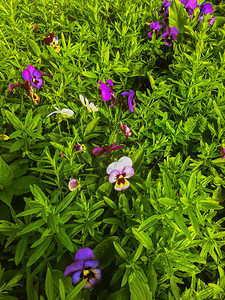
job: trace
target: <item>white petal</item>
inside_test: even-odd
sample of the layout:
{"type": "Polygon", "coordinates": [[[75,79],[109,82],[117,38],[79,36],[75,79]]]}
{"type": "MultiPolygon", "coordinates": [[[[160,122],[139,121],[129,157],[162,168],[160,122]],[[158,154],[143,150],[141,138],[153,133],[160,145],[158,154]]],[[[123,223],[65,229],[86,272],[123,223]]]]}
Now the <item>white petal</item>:
{"type": "Polygon", "coordinates": [[[68,109],[62,109],[60,112],[64,115],[68,116],[66,117],[71,117],[74,113],[72,110],[68,109]]]}
{"type": "Polygon", "coordinates": [[[84,99],[85,98],[81,95],[79,95],[81,101],[84,106],[86,106],[84,99]]]}
{"type": "Polygon", "coordinates": [[[60,113],[60,111],[55,111],[46,116],[46,118],[56,113],[60,113]]]}
{"type": "Polygon", "coordinates": [[[126,156],[122,157],[118,160],[118,166],[121,171],[123,168],[123,167],[128,166],[132,166],[132,160],[128,157],[124,157],[126,156]]]}
{"type": "Polygon", "coordinates": [[[117,164],[119,163],[116,162],[111,163],[109,166],[108,166],[106,171],[108,175],[109,174],[110,174],[112,170],[117,170],[117,164]]]}
{"type": "Polygon", "coordinates": [[[56,106],[52,106],[58,111],[60,111],[56,106]]]}
{"type": "Polygon", "coordinates": [[[98,107],[97,109],[94,104],[91,102],[89,108],[90,106],[91,111],[93,112],[98,111],[98,107]]]}

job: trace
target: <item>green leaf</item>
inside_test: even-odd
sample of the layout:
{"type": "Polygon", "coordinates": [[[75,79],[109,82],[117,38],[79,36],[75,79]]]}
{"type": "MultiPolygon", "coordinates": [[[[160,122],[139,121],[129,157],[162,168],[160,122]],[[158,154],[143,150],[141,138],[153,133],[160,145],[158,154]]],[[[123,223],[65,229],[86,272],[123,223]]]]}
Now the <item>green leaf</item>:
{"type": "Polygon", "coordinates": [[[189,22],[189,18],[188,14],[184,8],[183,4],[178,0],[173,0],[170,6],[169,7],[169,20],[170,28],[173,27],[177,27],[178,29],[178,38],[180,39],[182,35],[184,32],[184,26],[187,25],[188,20],[189,22]]]}
{"type": "Polygon", "coordinates": [[[74,247],[70,239],[66,233],[65,229],[64,228],[60,228],[59,230],[60,231],[56,233],[56,234],[58,238],[62,244],[62,245],[66,247],[69,251],[74,252],[74,247]]]}
{"type": "Polygon", "coordinates": [[[5,188],[9,188],[7,187],[11,186],[13,179],[13,173],[10,167],[11,166],[8,166],[2,158],[0,155],[0,189],[5,188]]]}
{"type": "Polygon", "coordinates": [[[96,127],[98,123],[100,118],[98,117],[96,118],[94,118],[91,122],[87,124],[84,134],[84,136],[86,136],[92,133],[96,127]]]}
{"type": "Polygon", "coordinates": [[[115,249],[121,258],[125,260],[127,259],[127,255],[125,251],[117,242],[113,241],[113,242],[115,249]]]}
{"type": "Polygon", "coordinates": [[[36,248],[30,257],[27,263],[27,267],[31,266],[33,264],[45,253],[49,246],[52,240],[52,236],[47,236],[45,240],[36,248]]]}
{"type": "Polygon", "coordinates": [[[0,200],[9,206],[11,206],[11,202],[13,198],[13,192],[11,188],[10,187],[2,191],[0,191],[0,200]]]}
{"type": "Polygon", "coordinates": [[[176,223],[180,228],[187,238],[191,241],[192,241],[192,238],[190,233],[184,221],[184,218],[182,214],[180,215],[178,215],[178,214],[174,212],[174,216],[176,223]]]}
{"type": "Polygon", "coordinates": [[[104,201],[112,208],[115,210],[118,209],[118,208],[115,202],[107,197],[103,196],[104,201]]]}
{"type": "Polygon", "coordinates": [[[99,268],[105,269],[107,267],[111,264],[114,259],[115,253],[115,249],[113,246],[113,241],[119,240],[118,239],[118,237],[110,237],[104,240],[94,248],[93,252],[94,252],[95,259],[99,260],[100,264],[99,268]]]}
{"type": "Polygon", "coordinates": [[[83,71],[85,72],[82,72],[82,76],[89,78],[97,79],[99,77],[93,72],[87,71],[83,71]]]}
{"type": "Polygon", "coordinates": [[[13,194],[17,196],[22,195],[26,193],[30,192],[30,185],[36,184],[38,180],[37,177],[35,177],[31,175],[27,175],[25,176],[24,176],[14,179],[13,184],[13,194]]]}
{"type": "Polygon", "coordinates": [[[48,300],[53,300],[54,298],[53,282],[52,277],[51,271],[48,267],[47,271],[45,283],[45,292],[48,300]]]}
{"type": "Polygon", "coordinates": [[[7,118],[17,131],[18,130],[19,130],[23,128],[23,124],[14,113],[12,113],[9,111],[5,110],[4,112],[5,112],[7,118]]]}
{"type": "Polygon", "coordinates": [[[158,201],[162,204],[166,206],[176,207],[177,205],[177,201],[175,199],[169,198],[163,197],[165,198],[159,198],[158,201]]]}
{"type": "Polygon", "coordinates": [[[170,278],[170,287],[173,294],[176,300],[180,300],[180,296],[179,289],[174,279],[175,278],[170,278]]]}
{"type": "Polygon", "coordinates": [[[139,226],[138,231],[142,231],[146,230],[154,225],[162,218],[161,215],[154,215],[148,218],[139,226]]]}
{"type": "Polygon", "coordinates": [[[66,43],[65,38],[63,32],[61,32],[61,39],[63,48],[66,49],[66,43]]]}
{"type": "Polygon", "coordinates": [[[152,300],[152,294],[150,291],[149,287],[147,283],[142,281],[135,273],[131,281],[129,279],[129,286],[131,294],[131,300],[152,300]]]}
{"type": "Polygon", "coordinates": [[[154,246],[150,237],[144,232],[139,232],[136,228],[132,228],[132,231],[137,240],[144,246],[147,250],[154,251],[154,246]]]}
{"type": "Polygon", "coordinates": [[[61,212],[68,207],[73,200],[77,193],[77,190],[74,191],[69,193],[59,204],[56,208],[56,213],[60,213],[61,212]]]}
{"type": "Polygon", "coordinates": [[[135,154],[131,157],[133,164],[134,169],[137,169],[141,162],[143,157],[143,152],[144,152],[143,148],[138,149],[136,152],[135,150],[135,154]]]}
{"type": "Polygon", "coordinates": [[[45,222],[44,220],[40,219],[36,221],[31,223],[25,227],[20,231],[16,234],[16,236],[20,236],[25,234],[31,231],[39,230],[39,226],[40,228],[45,222]]]}
{"type": "Polygon", "coordinates": [[[39,57],[41,55],[41,51],[37,43],[34,41],[30,39],[28,39],[28,42],[32,49],[35,55],[39,57]]]}
{"type": "Polygon", "coordinates": [[[104,196],[108,197],[111,194],[112,188],[113,187],[112,183],[108,182],[103,183],[101,186],[99,186],[96,192],[97,199],[98,198],[102,198],[104,196]]]}
{"type": "Polygon", "coordinates": [[[173,198],[172,187],[171,182],[169,178],[165,172],[163,172],[163,183],[166,196],[166,197],[171,198],[173,198]]]}
{"type": "Polygon", "coordinates": [[[191,174],[188,184],[187,191],[187,197],[190,198],[191,198],[193,193],[194,193],[196,186],[196,174],[195,172],[191,174]]]}
{"type": "Polygon", "coordinates": [[[27,238],[26,236],[22,238],[19,242],[16,247],[15,256],[15,264],[18,265],[22,259],[24,255],[25,251],[27,247],[28,241],[28,236],[27,238]]]}
{"type": "Polygon", "coordinates": [[[62,280],[60,278],[59,280],[59,288],[60,298],[61,300],[65,300],[66,299],[65,292],[65,288],[62,280]]]}
{"type": "Polygon", "coordinates": [[[88,279],[87,278],[83,280],[78,284],[77,284],[75,288],[73,288],[71,292],[66,296],[66,300],[77,300],[76,296],[80,293],[86,283],[88,279]]]}
{"type": "Polygon", "coordinates": [[[22,140],[18,140],[14,142],[10,148],[10,151],[11,153],[17,151],[21,149],[24,144],[24,141],[22,140]]]}

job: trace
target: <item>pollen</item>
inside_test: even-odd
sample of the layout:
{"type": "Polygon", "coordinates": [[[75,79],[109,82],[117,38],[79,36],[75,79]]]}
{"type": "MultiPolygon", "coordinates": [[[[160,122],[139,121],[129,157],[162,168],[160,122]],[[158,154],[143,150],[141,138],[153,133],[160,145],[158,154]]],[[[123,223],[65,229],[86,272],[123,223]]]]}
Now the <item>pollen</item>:
{"type": "Polygon", "coordinates": [[[90,273],[90,270],[83,270],[83,275],[86,276],[90,273]]]}

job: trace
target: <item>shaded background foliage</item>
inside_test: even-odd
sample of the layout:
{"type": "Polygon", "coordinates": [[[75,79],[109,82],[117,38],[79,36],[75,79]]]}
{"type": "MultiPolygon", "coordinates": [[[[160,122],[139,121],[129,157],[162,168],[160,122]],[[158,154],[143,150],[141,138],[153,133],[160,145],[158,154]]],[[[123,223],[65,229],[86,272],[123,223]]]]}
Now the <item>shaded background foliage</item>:
{"type": "MultiPolygon", "coordinates": [[[[179,39],[172,47],[165,46],[159,35],[151,40],[147,35],[149,23],[160,19],[158,12],[162,1],[79,1],[1,1],[0,77],[1,99],[0,133],[9,135],[9,140],[1,142],[0,176],[1,222],[1,277],[0,299],[212,299],[223,299],[225,294],[224,263],[224,162],[220,157],[220,147],[224,141],[224,32],[223,2],[213,2],[214,14],[218,18],[212,27],[208,27],[208,15],[199,25],[195,20],[185,23],[185,11],[179,16],[170,8],[170,22],[181,29],[179,39]],[[70,278],[65,278],[63,273],[67,265],[72,263],[76,251],[86,247],[93,249],[102,271],[102,281],[91,291],[84,291],[82,282],[74,288],[70,278]],[[9,94],[8,83],[22,82],[22,72],[30,63],[37,69],[53,75],[53,80],[43,77],[44,83],[38,93],[41,102],[36,107],[20,88],[9,94]],[[107,165],[123,156],[132,158],[135,175],[129,179],[131,186],[124,192],[114,191],[106,173],[107,165]],[[110,77],[114,83],[114,92],[118,99],[116,106],[110,108],[101,98],[98,81],[106,82],[110,77]],[[96,146],[110,145],[115,142],[126,145],[122,150],[112,152],[107,157],[94,157],[90,151],[96,146]],[[75,111],[73,117],[60,121],[57,117],[45,118],[53,109],[53,105],[75,111]],[[128,111],[128,105],[120,93],[131,89],[137,92],[137,106],[133,114],[128,111]],[[59,40],[61,50],[59,54],[42,42],[48,31],[52,32],[59,40]],[[100,109],[97,113],[91,114],[80,103],[79,94],[84,95],[100,109]],[[70,177],[78,178],[79,186],[75,191],[69,193],[67,185],[70,177]],[[124,136],[119,126],[120,121],[128,124],[134,134],[130,137],[124,136]],[[74,151],[74,146],[77,142],[85,144],[87,151],[82,154],[74,151]],[[34,33],[32,23],[38,23],[38,28],[34,33]]],[[[180,1],[173,0],[178,6],[180,1]]]]}

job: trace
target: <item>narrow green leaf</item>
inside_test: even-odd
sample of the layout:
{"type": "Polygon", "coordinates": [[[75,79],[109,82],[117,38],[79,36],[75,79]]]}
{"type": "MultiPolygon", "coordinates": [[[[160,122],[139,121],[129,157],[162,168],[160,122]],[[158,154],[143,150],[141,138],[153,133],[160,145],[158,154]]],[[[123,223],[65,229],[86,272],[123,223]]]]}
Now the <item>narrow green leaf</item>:
{"type": "Polygon", "coordinates": [[[118,208],[115,202],[107,197],[103,196],[104,201],[112,208],[115,210],[118,209],[118,208]]]}
{"type": "Polygon", "coordinates": [[[180,228],[187,238],[191,241],[192,241],[192,238],[190,233],[184,221],[184,219],[183,215],[179,215],[176,213],[174,213],[174,216],[176,223],[180,228]]]}
{"type": "Polygon", "coordinates": [[[144,232],[143,231],[139,232],[136,228],[132,228],[132,231],[137,240],[144,246],[147,250],[154,251],[154,246],[152,241],[150,237],[144,232]]]}
{"type": "Polygon", "coordinates": [[[18,265],[22,259],[24,254],[27,247],[28,241],[28,236],[27,238],[26,236],[22,238],[19,242],[16,247],[15,256],[15,264],[18,265]]]}
{"type": "Polygon", "coordinates": [[[33,264],[45,253],[49,246],[52,240],[52,236],[47,236],[45,240],[36,248],[30,257],[27,263],[27,267],[31,266],[33,264]]]}
{"type": "Polygon", "coordinates": [[[31,223],[25,227],[20,231],[16,234],[16,236],[20,236],[25,234],[31,231],[39,230],[39,226],[40,228],[45,222],[44,220],[40,219],[36,221],[31,223]]]}
{"type": "Polygon", "coordinates": [[[35,55],[39,57],[41,55],[41,51],[37,43],[34,41],[30,39],[28,39],[28,42],[32,49],[35,55]]]}
{"type": "Polygon", "coordinates": [[[71,292],[66,296],[66,300],[77,300],[77,297],[76,297],[81,291],[86,283],[88,279],[87,278],[83,280],[78,284],[77,284],[75,288],[73,288],[71,292]]]}
{"type": "Polygon", "coordinates": [[[91,122],[87,124],[84,134],[84,136],[86,136],[92,133],[96,127],[98,123],[100,118],[98,117],[96,118],[94,118],[91,122]]]}
{"type": "Polygon", "coordinates": [[[56,213],[60,213],[61,212],[68,207],[73,200],[77,193],[77,190],[74,191],[69,193],[59,204],[56,208],[56,213]]]}
{"type": "Polygon", "coordinates": [[[193,193],[194,193],[196,186],[196,174],[195,172],[191,174],[188,184],[187,191],[187,197],[190,198],[191,198],[193,193]]]}
{"type": "Polygon", "coordinates": [[[63,48],[66,49],[66,43],[65,38],[63,32],[61,32],[61,39],[63,48]]]}
{"type": "Polygon", "coordinates": [[[65,300],[66,299],[65,292],[65,288],[62,280],[60,278],[59,280],[59,288],[60,298],[61,300],[65,300]]]}
{"type": "Polygon", "coordinates": [[[175,199],[169,198],[163,197],[165,198],[159,198],[158,201],[162,204],[167,206],[176,207],[177,205],[177,201],[175,199]]]}
{"type": "Polygon", "coordinates": [[[161,215],[154,215],[148,218],[139,226],[138,231],[142,231],[146,230],[154,225],[161,219],[161,215]]]}
{"type": "Polygon", "coordinates": [[[54,298],[53,282],[51,271],[48,267],[47,271],[45,283],[45,292],[48,300],[53,300],[54,298]]]}
{"type": "Polygon", "coordinates": [[[173,198],[172,187],[171,182],[169,178],[165,172],[163,172],[163,183],[166,196],[167,197],[172,199],[173,198]]]}
{"type": "Polygon", "coordinates": [[[127,259],[127,255],[125,251],[117,242],[113,241],[113,242],[115,249],[119,255],[119,256],[125,260],[127,259]]]}
{"type": "Polygon", "coordinates": [[[131,300],[152,300],[152,293],[150,292],[148,284],[145,282],[144,282],[135,274],[130,282],[130,279],[129,282],[129,286],[131,294],[131,300]]]}
{"type": "Polygon", "coordinates": [[[74,252],[74,247],[70,239],[66,233],[65,229],[64,228],[60,228],[58,233],[56,233],[57,236],[60,241],[69,251],[74,252]]]}
{"type": "Polygon", "coordinates": [[[8,166],[2,158],[0,155],[0,187],[1,189],[5,188],[9,188],[7,187],[11,186],[13,179],[14,176],[12,171],[10,167],[11,166],[8,166]]]}

